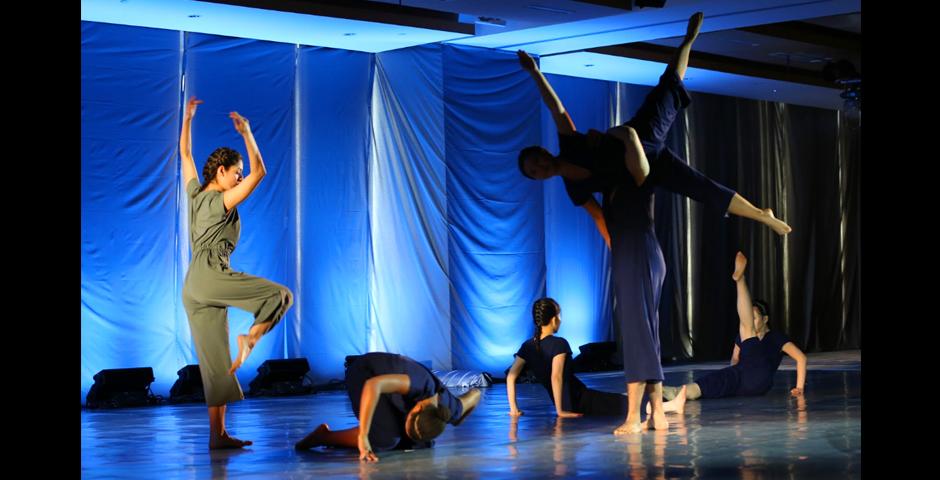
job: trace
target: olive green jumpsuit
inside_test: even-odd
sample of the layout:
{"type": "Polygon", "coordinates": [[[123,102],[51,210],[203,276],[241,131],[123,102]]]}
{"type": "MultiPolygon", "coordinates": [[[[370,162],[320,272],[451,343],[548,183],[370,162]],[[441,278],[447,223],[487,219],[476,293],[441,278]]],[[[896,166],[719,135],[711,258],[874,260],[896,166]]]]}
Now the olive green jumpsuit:
{"type": "Polygon", "coordinates": [[[183,288],[183,300],[199,362],[207,406],[219,406],[245,398],[236,376],[228,374],[232,364],[228,333],[227,307],[232,306],[248,311],[255,316],[254,325],[271,322],[271,328],[280,321],[293,302],[292,294],[287,287],[265,279],[232,270],[228,258],[234,250],[240,235],[240,222],[237,208],[225,211],[222,192],[211,190],[201,191],[201,184],[193,178],[186,187],[190,202],[189,216],[192,257],[183,288]]]}

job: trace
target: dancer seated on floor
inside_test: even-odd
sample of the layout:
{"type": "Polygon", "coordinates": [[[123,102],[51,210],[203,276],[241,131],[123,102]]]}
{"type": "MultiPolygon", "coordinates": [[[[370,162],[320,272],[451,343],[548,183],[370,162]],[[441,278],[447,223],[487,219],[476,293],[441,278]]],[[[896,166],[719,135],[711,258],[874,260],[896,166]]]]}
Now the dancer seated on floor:
{"type": "Polygon", "coordinates": [[[737,396],[757,396],[766,394],[772,387],[774,375],[785,353],[795,360],[797,368],[796,387],[789,392],[795,397],[803,395],[806,375],[807,359],[805,354],[781,332],[771,331],[768,325],[769,319],[767,306],[759,300],[752,301],[744,276],[747,259],[742,252],[737,252],[733,277],[737,287],[737,308],[739,319],[739,334],[736,339],[730,366],[707,374],[682,387],[663,386],[663,399],[671,398],[683,390],[687,399],[732,397],[737,396]]]}
{"type": "Polygon", "coordinates": [[[433,446],[433,439],[442,433],[446,423],[459,426],[480,401],[480,390],[472,389],[460,396],[454,396],[428,368],[406,356],[388,353],[373,352],[365,354],[347,357],[345,379],[348,394],[354,413],[361,423],[358,427],[334,431],[326,424],[322,424],[295,445],[295,449],[307,449],[318,446],[358,448],[360,460],[379,461],[374,451],[426,448],[433,446]]]}
{"type": "MultiPolygon", "coordinates": [[[[507,376],[507,394],[509,401],[511,416],[518,416],[523,414],[516,404],[515,383],[520,373],[526,365],[531,368],[538,381],[543,385],[555,407],[556,413],[559,417],[579,417],[583,415],[625,415],[628,407],[628,397],[624,394],[600,391],[587,388],[574,374],[570,365],[572,350],[564,338],[553,335],[559,331],[561,320],[561,310],[557,302],[550,298],[543,298],[536,301],[533,306],[533,320],[536,326],[534,337],[525,341],[517,353],[507,376]]],[[[683,413],[685,401],[684,387],[679,389],[672,400],[663,404],[665,412],[683,413]]]]}

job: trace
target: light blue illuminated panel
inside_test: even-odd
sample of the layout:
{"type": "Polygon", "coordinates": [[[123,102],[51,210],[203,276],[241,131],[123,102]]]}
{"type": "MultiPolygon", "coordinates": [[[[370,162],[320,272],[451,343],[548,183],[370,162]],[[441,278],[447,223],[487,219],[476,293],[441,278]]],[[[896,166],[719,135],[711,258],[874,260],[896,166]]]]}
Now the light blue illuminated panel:
{"type": "Polygon", "coordinates": [[[696,11],[704,11],[705,17],[701,33],[750,26],[857,12],[861,10],[860,0],[711,0],[707,2],[688,0],[669,0],[664,8],[644,8],[617,15],[483,36],[467,37],[449,42],[456,44],[513,50],[522,49],[534,54],[543,55],[576,51],[604,46],[680,36],[685,33],[689,16],[696,11]]]}
{"type": "Polygon", "coordinates": [[[458,33],[329,17],[283,12],[184,0],[81,0],[81,20],[203,33],[313,46],[318,46],[373,53],[460,38],[468,35],[458,33]]]}

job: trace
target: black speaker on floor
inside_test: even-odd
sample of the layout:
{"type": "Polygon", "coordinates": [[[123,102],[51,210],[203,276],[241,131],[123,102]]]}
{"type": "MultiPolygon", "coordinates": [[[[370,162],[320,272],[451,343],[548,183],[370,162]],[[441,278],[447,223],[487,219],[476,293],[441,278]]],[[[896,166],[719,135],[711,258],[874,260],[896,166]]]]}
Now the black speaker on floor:
{"type": "Polygon", "coordinates": [[[161,399],[153,394],[150,389],[150,384],[155,380],[152,368],[148,367],[140,368],[112,369],[101,370],[93,377],[95,381],[86,397],[86,408],[92,409],[101,408],[113,408],[146,406],[159,404],[161,399]]]}
{"type": "Polygon", "coordinates": [[[611,358],[616,350],[616,342],[595,342],[583,345],[579,347],[580,354],[571,361],[572,369],[574,373],[585,372],[592,372],[616,370],[618,367],[612,363],[611,358]]]}
{"type": "Polygon", "coordinates": [[[178,378],[171,388],[169,403],[173,404],[199,402],[205,402],[205,398],[203,386],[199,365],[187,365],[178,371],[178,378]]]}
{"type": "Polygon", "coordinates": [[[313,392],[313,387],[305,381],[307,372],[311,369],[306,358],[295,358],[297,359],[267,360],[258,368],[258,375],[250,383],[249,397],[264,396],[279,396],[309,394],[313,392]]]}

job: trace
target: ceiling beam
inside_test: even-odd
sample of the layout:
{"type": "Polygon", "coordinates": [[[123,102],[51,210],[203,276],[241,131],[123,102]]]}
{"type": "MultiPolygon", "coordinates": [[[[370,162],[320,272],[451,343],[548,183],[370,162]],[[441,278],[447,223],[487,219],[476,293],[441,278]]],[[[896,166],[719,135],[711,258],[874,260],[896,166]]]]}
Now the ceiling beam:
{"type": "Polygon", "coordinates": [[[572,0],[578,3],[583,3],[612,8],[631,11],[633,4],[633,0],[572,0]]]}
{"type": "MultiPolygon", "coordinates": [[[[733,57],[693,51],[690,56],[689,65],[691,67],[728,73],[830,88],[838,88],[834,84],[825,80],[821,71],[816,71],[739,59],[733,57]]],[[[663,46],[649,43],[638,42],[634,43],[589,49],[585,51],[596,53],[663,63],[669,63],[676,51],[674,47],[663,46]]]]}
{"type": "Polygon", "coordinates": [[[821,26],[806,22],[791,21],[778,23],[737,28],[737,30],[792,41],[845,50],[860,51],[861,47],[861,35],[856,33],[821,26]]]}
{"type": "Polygon", "coordinates": [[[459,15],[455,13],[362,0],[196,0],[204,2],[254,8],[301,14],[305,14],[396,25],[473,35],[475,31],[474,24],[459,23],[459,15]]]}

